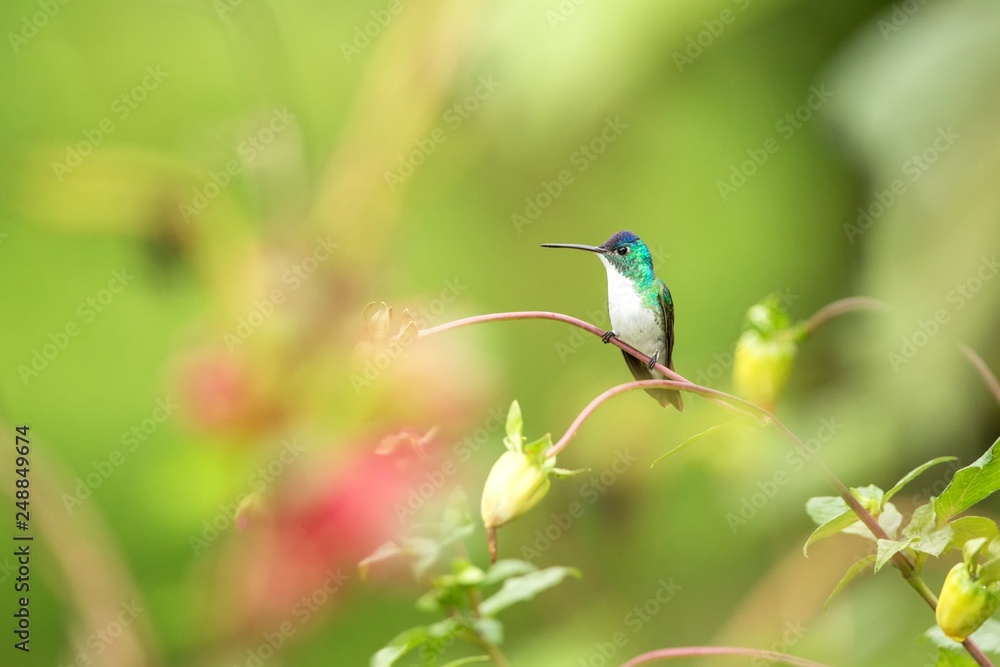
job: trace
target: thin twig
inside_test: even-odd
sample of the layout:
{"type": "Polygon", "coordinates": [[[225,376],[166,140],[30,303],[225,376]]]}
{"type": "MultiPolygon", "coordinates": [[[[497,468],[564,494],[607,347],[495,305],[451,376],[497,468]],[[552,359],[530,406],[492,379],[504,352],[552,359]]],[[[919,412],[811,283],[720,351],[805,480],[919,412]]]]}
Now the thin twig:
{"type": "Polygon", "coordinates": [[[1000,382],[981,356],[966,344],[961,344],[959,348],[972,364],[978,372],[987,386],[994,396],[996,400],[1000,403],[1000,382]]]}
{"type": "Polygon", "coordinates": [[[835,317],[848,312],[863,310],[886,310],[890,308],[889,304],[871,297],[847,297],[833,302],[823,307],[804,322],[801,328],[806,335],[811,334],[827,322],[835,317]]]}
{"type": "Polygon", "coordinates": [[[745,656],[764,659],[769,662],[775,662],[782,663],[796,667],[828,667],[824,664],[782,653],[764,650],[739,647],[725,647],[695,646],[693,647],[680,647],[650,651],[634,658],[621,665],[621,667],[632,667],[660,660],[667,660],[680,658],[719,655],[745,656]]]}

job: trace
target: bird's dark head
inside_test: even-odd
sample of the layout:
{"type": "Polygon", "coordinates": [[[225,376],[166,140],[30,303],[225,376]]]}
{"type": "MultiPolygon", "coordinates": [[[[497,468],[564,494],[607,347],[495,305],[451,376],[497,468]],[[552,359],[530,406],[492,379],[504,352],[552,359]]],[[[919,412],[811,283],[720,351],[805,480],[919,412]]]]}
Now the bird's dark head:
{"type": "Polygon", "coordinates": [[[652,258],[648,248],[639,237],[629,230],[622,230],[613,235],[599,246],[591,246],[575,244],[543,244],[543,247],[566,248],[577,249],[597,253],[607,266],[623,276],[639,283],[645,283],[653,279],[653,269],[652,258]]]}
{"type": "Polygon", "coordinates": [[[652,258],[648,248],[641,239],[629,230],[622,230],[613,235],[600,246],[601,256],[607,263],[621,274],[634,280],[639,280],[653,274],[652,258]]]}

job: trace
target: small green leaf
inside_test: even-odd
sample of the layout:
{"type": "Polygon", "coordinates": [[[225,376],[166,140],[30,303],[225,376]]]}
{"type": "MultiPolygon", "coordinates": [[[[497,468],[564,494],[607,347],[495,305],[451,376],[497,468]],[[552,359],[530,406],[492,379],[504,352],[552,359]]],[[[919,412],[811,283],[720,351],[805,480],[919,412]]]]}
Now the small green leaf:
{"type": "Polygon", "coordinates": [[[552,468],[550,471],[551,475],[559,479],[564,479],[574,477],[591,471],[590,468],[571,470],[560,468],[552,468]]]}
{"type": "Polygon", "coordinates": [[[893,503],[886,503],[877,517],[877,521],[879,524],[891,538],[895,539],[903,518],[901,514],[893,503]]]}
{"type": "Polygon", "coordinates": [[[734,419],[724,423],[715,425],[707,429],[688,438],[684,441],[664,454],[656,458],[650,465],[651,468],[661,461],[683,449],[695,441],[716,431],[730,426],[742,420],[734,419]]]}
{"type": "Polygon", "coordinates": [[[997,526],[996,522],[985,517],[975,516],[967,516],[953,520],[948,525],[954,530],[953,546],[960,547],[973,538],[983,537],[989,541],[1000,536],[1000,531],[997,526]]]}
{"type": "Polygon", "coordinates": [[[552,447],[552,443],[551,434],[546,434],[530,443],[522,445],[522,451],[530,456],[538,457],[537,460],[541,460],[545,452],[552,447]]]}
{"type": "Polygon", "coordinates": [[[873,484],[862,487],[850,488],[851,493],[857,498],[868,511],[875,513],[882,505],[884,494],[881,488],[873,484]]]}
{"type": "Polygon", "coordinates": [[[922,534],[911,542],[911,547],[915,550],[936,557],[940,556],[943,552],[950,544],[954,536],[953,530],[948,526],[928,533],[922,534]]]}
{"type": "Polygon", "coordinates": [[[976,667],[977,663],[967,654],[947,650],[941,647],[938,651],[937,659],[935,663],[935,667],[976,667]]]}
{"type": "Polygon", "coordinates": [[[963,559],[967,564],[975,565],[978,559],[979,554],[983,547],[985,547],[988,542],[987,538],[975,538],[966,541],[962,547],[963,555],[963,559]]]}
{"type": "MultiPolygon", "coordinates": [[[[970,636],[985,653],[1000,653],[1000,622],[989,618],[983,625],[970,636]]],[[[940,627],[934,625],[920,636],[935,646],[948,651],[957,653],[963,651],[962,645],[946,637],[940,627]]]]}
{"type": "Polygon", "coordinates": [[[514,559],[504,559],[493,564],[487,572],[481,584],[484,587],[501,582],[513,576],[517,576],[537,571],[537,567],[526,561],[514,559]]]}
{"type": "Polygon", "coordinates": [[[948,456],[936,458],[917,467],[902,477],[892,488],[885,492],[882,501],[884,503],[901,490],[918,476],[928,469],[941,463],[952,461],[958,457],[948,456]]]}
{"type": "Polygon", "coordinates": [[[908,537],[918,537],[923,534],[927,533],[934,529],[936,525],[936,519],[934,505],[933,503],[927,503],[916,508],[913,512],[910,520],[908,524],[903,530],[903,534],[908,537]]]}
{"type": "Polygon", "coordinates": [[[491,644],[498,645],[502,643],[504,636],[502,623],[494,618],[478,618],[473,621],[472,625],[474,630],[482,639],[491,644]]]}
{"type": "Polygon", "coordinates": [[[506,421],[506,436],[504,443],[508,450],[515,451],[522,451],[523,438],[522,434],[523,430],[523,420],[521,411],[518,403],[515,399],[511,404],[506,421]]]}
{"type": "Polygon", "coordinates": [[[372,564],[394,557],[403,553],[402,549],[392,540],[381,545],[371,554],[358,563],[359,573],[362,580],[366,578],[372,564]]]}
{"type": "Polygon", "coordinates": [[[976,461],[968,466],[957,471],[948,485],[934,502],[939,522],[943,523],[987,497],[1000,488],[1000,461],[994,457],[994,449],[1000,440],[998,440],[976,461]]]}
{"type": "Polygon", "coordinates": [[[483,655],[481,656],[474,656],[462,658],[448,663],[441,667],[459,667],[477,662],[490,662],[492,659],[487,655],[483,655]]]}
{"type": "Polygon", "coordinates": [[[891,540],[879,539],[877,542],[877,553],[874,570],[876,573],[897,553],[910,545],[912,539],[896,540],[891,540]]]}
{"type": "Polygon", "coordinates": [[[373,656],[370,662],[370,667],[390,667],[401,657],[415,648],[427,642],[430,637],[427,626],[418,626],[405,631],[399,634],[373,656]]]}
{"type": "Polygon", "coordinates": [[[574,568],[555,566],[524,575],[507,579],[499,591],[481,603],[480,608],[481,614],[485,616],[492,616],[504,609],[518,602],[531,599],[539,593],[558,584],[568,575],[579,577],[579,571],[574,568]]]}
{"type": "Polygon", "coordinates": [[[815,542],[840,532],[858,521],[857,517],[853,511],[849,509],[847,511],[831,519],[814,530],[807,540],[803,548],[804,555],[808,556],[808,547],[815,542]]]}
{"type": "Polygon", "coordinates": [[[831,593],[824,604],[824,609],[826,609],[835,596],[855,578],[866,571],[876,560],[876,555],[868,555],[855,562],[847,571],[840,581],[831,593]]]}
{"type": "Polygon", "coordinates": [[[806,504],[806,512],[813,522],[820,526],[842,515],[850,510],[845,501],[838,496],[822,496],[810,498],[806,504]]]}

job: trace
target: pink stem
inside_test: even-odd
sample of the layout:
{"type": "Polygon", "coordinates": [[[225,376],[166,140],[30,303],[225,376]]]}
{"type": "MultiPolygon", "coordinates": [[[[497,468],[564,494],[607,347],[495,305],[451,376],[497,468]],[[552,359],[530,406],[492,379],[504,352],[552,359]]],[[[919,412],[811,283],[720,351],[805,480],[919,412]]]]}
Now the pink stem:
{"type": "Polygon", "coordinates": [[[887,310],[891,307],[885,302],[869,297],[849,297],[832,302],[820,309],[802,324],[802,328],[807,335],[813,333],[820,327],[831,319],[844,313],[860,310],[887,310]]]}
{"type": "Polygon", "coordinates": [[[969,360],[979,373],[983,380],[994,396],[997,401],[1000,402],[1000,382],[986,363],[978,354],[967,345],[963,344],[959,346],[961,351],[969,360]]]}
{"type": "Polygon", "coordinates": [[[797,667],[827,667],[821,663],[808,660],[787,654],[757,649],[738,647],[718,647],[697,646],[693,647],[682,647],[654,650],[636,657],[621,665],[621,667],[635,667],[639,665],[660,660],[667,660],[679,658],[718,655],[729,655],[755,657],[774,662],[778,662],[797,667]]]}

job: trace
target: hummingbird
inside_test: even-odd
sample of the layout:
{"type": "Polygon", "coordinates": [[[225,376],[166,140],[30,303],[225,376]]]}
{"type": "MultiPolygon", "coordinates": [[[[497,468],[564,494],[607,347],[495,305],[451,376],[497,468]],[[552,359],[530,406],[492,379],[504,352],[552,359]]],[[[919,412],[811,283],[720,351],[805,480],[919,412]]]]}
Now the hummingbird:
{"type": "MultiPolygon", "coordinates": [[[[542,247],[576,249],[596,253],[606,269],[608,282],[608,308],[612,329],[602,337],[606,344],[613,337],[617,337],[651,358],[647,365],[623,350],[625,360],[635,380],[664,379],[665,375],[653,369],[658,360],[673,371],[672,354],[674,342],[674,306],[671,294],[666,284],[655,275],[651,255],[645,243],[631,231],[623,230],[613,235],[599,246],[572,244],[542,244],[542,247]]],[[[679,411],[684,409],[680,391],[669,389],[654,388],[645,390],[665,407],[672,403],[679,411]]]]}

